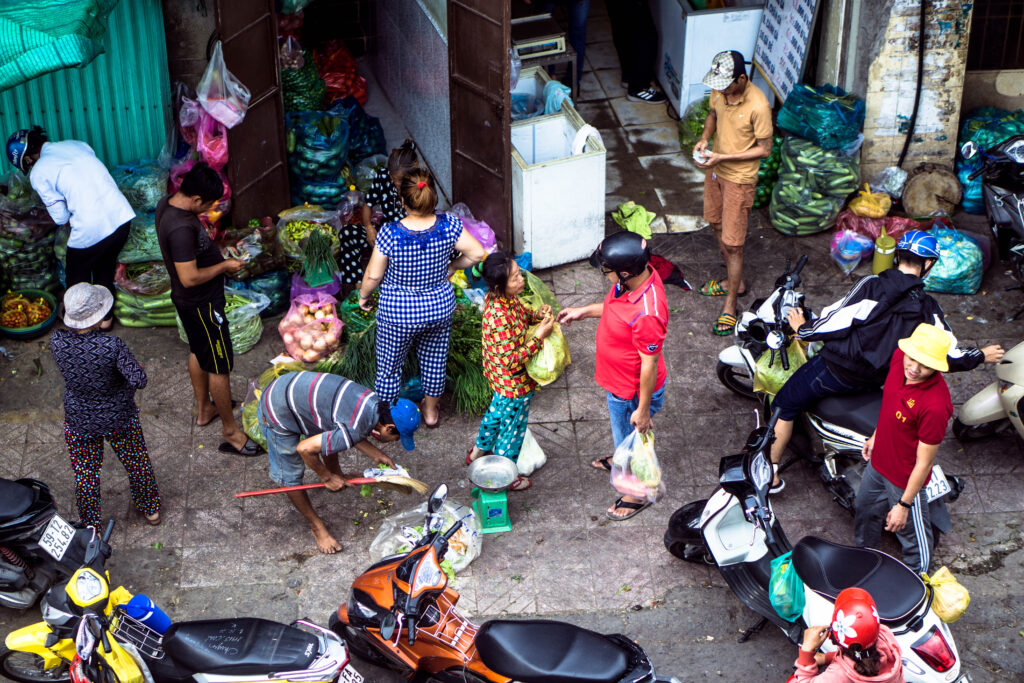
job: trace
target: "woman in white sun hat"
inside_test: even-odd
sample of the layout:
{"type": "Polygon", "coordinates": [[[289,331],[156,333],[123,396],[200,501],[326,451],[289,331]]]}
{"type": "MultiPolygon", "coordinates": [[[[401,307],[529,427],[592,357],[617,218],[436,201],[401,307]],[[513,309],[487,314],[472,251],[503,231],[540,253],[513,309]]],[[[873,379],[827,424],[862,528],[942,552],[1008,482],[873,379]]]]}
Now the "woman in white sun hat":
{"type": "Polygon", "coordinates": [[[148,384],[146,374],[124,342],[119,337],[102,332],[99,327],[113,305],[113,297],[104,286],[80,283],[68,289],[64,296],[64,322],[68,329],[59,329],[51,335],[51,351],[65,382],[65,437],[76,482],[76,503],[82,523],[98,527],[102,523],[100,485],[104,440],[108,441],[127,472],[133,502],[151,526],[160,523],[160,498],[133,395],[148,384]]]}

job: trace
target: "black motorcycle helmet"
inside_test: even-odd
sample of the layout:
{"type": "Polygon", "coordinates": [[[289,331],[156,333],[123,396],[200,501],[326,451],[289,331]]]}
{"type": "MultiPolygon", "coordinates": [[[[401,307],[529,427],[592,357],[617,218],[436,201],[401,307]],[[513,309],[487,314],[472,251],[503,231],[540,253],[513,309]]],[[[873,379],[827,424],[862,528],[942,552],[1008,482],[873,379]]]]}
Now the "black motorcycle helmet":
{"type": "Polygon", "coordinates": [[[626,280],[644,272],[650,260],[650,249],[646,240],[636,233],[625,231],[620,231],[605,238],[591,255],[589,261],[593,267],[598,267],[615,272],[622,281],[626,280]]]}

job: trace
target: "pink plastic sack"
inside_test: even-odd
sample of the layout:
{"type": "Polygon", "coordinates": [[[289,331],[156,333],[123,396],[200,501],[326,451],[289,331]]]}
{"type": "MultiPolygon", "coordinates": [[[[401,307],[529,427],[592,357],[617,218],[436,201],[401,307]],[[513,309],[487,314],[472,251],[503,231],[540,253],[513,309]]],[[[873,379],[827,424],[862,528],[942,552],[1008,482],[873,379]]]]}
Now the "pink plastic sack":
{"type": "Polygon", "coordinates": [[[211,116],[228,128],[232,128],[243,120],[251,97],[249,90],[226,68],[221,42],[215,44],[208,66],[199,83],[197,90],[200,105],[211,116]]]}
{"type": "Polygon", "coordinates": [[[197,149],[200,159],[216,170],[221,170],[226,164],[228,160],[228,150],[227,129],[209,114],[203,112],[199,122],[196,127],[197,133],[197,149]]]}
{"type": "Polygon", "coordinates": [[[297,360],[308,363],[316,362],[324,358],[337,349],[340,343],[343,324],[337,316],[336,299],[326,294],[319,293],[310,295],[302,295],[294,299],[288,312],[279,324],[278,329],[288,353],[297,360]]]}
{"type": "Polygon", "coordinates": [[[881,228],[885,227],[887,235],[897,240],[907,231],[913,229],[920,229],[920,224],[912,219],[903,217],[890,216],[881,218],[870,218],[857,215],[847,208],[839,214],[836,220],[836,227],[837,231],[849,230],[869,238],[874,241],[879,237],[881,228]]]}
{"type": "Polygon", "coordinates": [[[182,94],[178,118],[179,128],[183,138],[191,147],[195,147],[197,140],[197,133],[195,127],[199,122],[202,111],[203,111],[198,102],[182,94]]]}
{"type": "Polygon", "coordinates": [[[341,284],[336,275],[333,281],[318,287],[313,287],[307,284],[301,274],[294,273],[291,281],[290,298],[293,300],[301,296],[318,295],[323,295],[332,297],[337,294],[341,288],[341,284]]]}

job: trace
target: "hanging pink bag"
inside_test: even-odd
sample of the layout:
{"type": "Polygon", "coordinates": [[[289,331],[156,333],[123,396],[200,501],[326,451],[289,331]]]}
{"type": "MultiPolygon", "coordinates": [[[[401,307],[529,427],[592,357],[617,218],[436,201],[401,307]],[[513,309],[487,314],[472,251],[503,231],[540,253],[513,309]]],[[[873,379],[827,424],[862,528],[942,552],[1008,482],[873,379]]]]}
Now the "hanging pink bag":
{"type": "Polygon", "coordinates": [[[201,160],[205,161],[210,167],[219,171],[227,164],[228,158],[227,128],[204,111],[196,128],[198,132],[197,149],[201,160]]]}

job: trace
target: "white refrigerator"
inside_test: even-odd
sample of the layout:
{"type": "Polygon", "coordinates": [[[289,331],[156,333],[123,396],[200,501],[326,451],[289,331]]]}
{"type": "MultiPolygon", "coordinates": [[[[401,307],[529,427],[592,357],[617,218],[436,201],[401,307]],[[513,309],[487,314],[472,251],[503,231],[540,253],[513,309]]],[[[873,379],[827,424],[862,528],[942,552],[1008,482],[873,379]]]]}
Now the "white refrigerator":
{"type": "MultiPolygon", "coordinates": [[[[709,69],[714,55],[725,50],[739,50],[749,62],[754,52],[754,46],[762,15],[763,0],[731,0],[732,8],[698,10],[687,0],[652,0],[651,7],[659,33],[659,60],[657,70],[658,82],[680,116],[684,113],[689,104],[708,95],[710,91],[701,81],[709,69]]],[[[752,82],[763,90],[771,103],[775,102],[773,94],[761,75],[748,64],[748,74],[754,71],[752,82]]]]}

